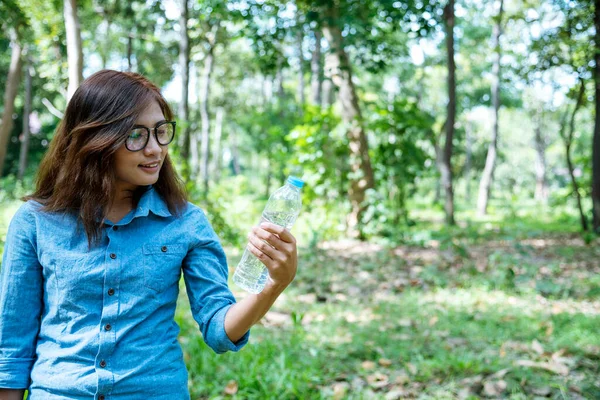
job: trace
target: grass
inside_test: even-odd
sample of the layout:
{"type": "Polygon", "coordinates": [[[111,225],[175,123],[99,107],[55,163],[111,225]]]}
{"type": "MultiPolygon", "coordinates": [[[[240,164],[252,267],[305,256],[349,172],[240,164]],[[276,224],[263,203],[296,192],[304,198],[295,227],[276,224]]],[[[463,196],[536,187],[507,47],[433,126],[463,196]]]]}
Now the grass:
{"type": "Polygon", "coordinates": [[[192,398],[316,398],[382,399],[399,398],[498,398],[525,399],[538,397],[563,398],[600,398],[600,336],[596,334],[600,321],[600,305],[597,294],[600,251],[572,234],[549,232],[531,235],[534,239],[522,240],[512,231],[513,239],[494,240],[494,234],[471,241],[468,236],[454,240],[454,246],[444,247],[434,240],[420,246],[388,247],[350,242],[323,243],[316,250],[303,249],[298,277],[262,324],[253,329],[251,342],[238,354],[214,355],[200,341],[184,301],[180,302],[178,317],[182,326],[182,341],[190,370],[192,398]],[[232,382],[237,385],[236,395],[225,396],[225,387],[232,382]]]}

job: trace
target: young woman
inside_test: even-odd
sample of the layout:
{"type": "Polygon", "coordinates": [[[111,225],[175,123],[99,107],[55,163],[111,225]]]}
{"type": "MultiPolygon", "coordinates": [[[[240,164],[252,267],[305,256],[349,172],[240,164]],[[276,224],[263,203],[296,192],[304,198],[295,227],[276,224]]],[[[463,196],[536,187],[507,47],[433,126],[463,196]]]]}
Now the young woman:
{"type": "Polygon", "coordinates": [[[297,265],[296,241],[289,231],[272,224],[257,226],[249,235],[249,249],[267,266],[271,278],[262,293],[248,296],[237,304],[227,284],[228,270],[225,256],[218,239],[201,209],[189,203],[168,155],[168,145],[173,140],[176,126],[172,112],[156,86],[138,74],[104,70],[88,78],[75,93],[39,170],[36,190],[19,209],[10,224],[4,250],[0,283],[0,399],[22,399],[26,388],[30,399],[189,399],[187,372],[177,337],[179,330],[174,317],[182,271],[192,312],[206,342],[215,352],[236,351],[247,343],[250,327],[262,317],[295,276],[297,265]]]}

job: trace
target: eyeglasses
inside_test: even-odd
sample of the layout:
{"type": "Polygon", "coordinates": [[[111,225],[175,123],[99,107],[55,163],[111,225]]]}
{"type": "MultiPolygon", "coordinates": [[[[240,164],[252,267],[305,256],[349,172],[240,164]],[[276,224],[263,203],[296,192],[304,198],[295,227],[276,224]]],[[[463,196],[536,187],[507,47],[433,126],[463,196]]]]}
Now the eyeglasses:
{"type": "MultiPolygon", "coordinates": [[[[139,151],[145,148],[149,141],[150,133],[151,129],[144,126],[135,126],[132,130],[125,141],[125,145],[128,150],[134,152],[139,151]]],[[[175,133],[176,123],[175,121],[161,121],[153,128],[156,140],[160,145],[165,146],[172,142],[175,133]]]]}

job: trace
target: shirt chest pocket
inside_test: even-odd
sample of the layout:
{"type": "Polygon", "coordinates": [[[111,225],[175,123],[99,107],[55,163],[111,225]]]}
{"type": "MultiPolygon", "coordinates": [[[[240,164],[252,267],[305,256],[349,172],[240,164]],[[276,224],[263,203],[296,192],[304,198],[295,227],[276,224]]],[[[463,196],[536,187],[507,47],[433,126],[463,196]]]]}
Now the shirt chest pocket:
{"type": "Polygon", "coordinates": [[[143,248],[144,278],[144,285],[157,292],[162,292],[171,287],[178,284],[180,276],[182,263],[187,251],[186,246],[181,244],[145,244],[143,248]]]}

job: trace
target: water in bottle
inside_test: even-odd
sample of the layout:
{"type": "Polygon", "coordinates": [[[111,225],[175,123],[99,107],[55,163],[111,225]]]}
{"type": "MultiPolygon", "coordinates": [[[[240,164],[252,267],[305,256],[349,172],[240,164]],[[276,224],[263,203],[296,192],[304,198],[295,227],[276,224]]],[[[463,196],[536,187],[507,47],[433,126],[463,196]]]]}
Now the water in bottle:
{"type": "MultiPolygon", "coordinates": [[[[290,175],[287,180],[285,185],[274,192],[269,199],[262,214],[260,223],[267,221],[278,225],[290,230],[297,218],[301,208],[301,189],[305,183],[300,179],[290,175]]],[[[251,293],[259,293],[263,290],[268,278],[268,271],[262,262],[258,259],[246,248],[240,262],[235,271],[233,278],[234,283],[245,290],[251,293]]]]}

